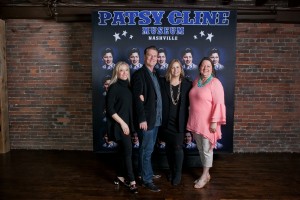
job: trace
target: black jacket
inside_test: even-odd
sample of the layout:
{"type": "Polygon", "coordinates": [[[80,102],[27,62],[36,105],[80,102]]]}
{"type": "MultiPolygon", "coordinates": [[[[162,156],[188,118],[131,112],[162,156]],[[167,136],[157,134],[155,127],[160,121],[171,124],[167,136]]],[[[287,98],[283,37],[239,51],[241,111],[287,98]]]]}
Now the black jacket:
{"type": "Polygon", "coordinates": [[[123,131],[119,123],[116,122],[112,117],[113,114],[118,114],[120,118],[122,118],[125,123],[127,123],[131,133],[134,132],[133,124],[132,103],[132,95],[131,91],[129,87],[129,81],[119,80],[117,82],[111,85],[110,85],[106,98],[107,105],[106,103],[107,123],[107,133],[110,140],[119,140],[121,139],[123,135],[123,131]]]}
{"type": "MultiPolygon", "coordinates": [[[[177,127],[180,133],[184,133],[186,130],[186,128],[189,112],[188,113],[189,107],[189,92],[192,86],[192,82],[184,78],[183,79],[181,85],[180,91],[179,108],[178,127],[177,127]]],[[[162,129],[166,128],[168,124],[170,110],[170,103],[172,103],[170,89],[170,82],[166,81],[166,79],[161,77],[160,82],[162,97],[162,103],[163,107],[162,114],[162,129]]]]}
{"type": "Polygon", "coordinates": [[[143,67],[133,73],[132,79],[131,81],[133,97],[134,122],[137,130],[139,129],[139,125],[140,123],[145,121],[147,122],[148,130],[153,129],[155,124],[156,118],[156,101],[157,97],[154,86],[153,82],[146,66],[144,64],[143,67]],[[144,101],[141,101],[140,96],[141,95],[145,96],[144,97],[144,101]]]}

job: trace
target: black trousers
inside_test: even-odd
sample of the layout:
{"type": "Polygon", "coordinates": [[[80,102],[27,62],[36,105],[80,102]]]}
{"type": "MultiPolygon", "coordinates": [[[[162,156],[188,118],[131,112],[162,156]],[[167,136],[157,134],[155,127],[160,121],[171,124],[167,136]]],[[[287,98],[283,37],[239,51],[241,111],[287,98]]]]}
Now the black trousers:
{"type": "Polygon", "coordinates": [[[118,156],[117,157],[118,161],[117,166],[117,176],[121,177],[125,177],[125,179],[128,179],[131,183],[131,181],[135,181],[135,178],[133,170],[132,159],[132,146],[131,135],[125,135],[123,134],[120,140],[117,140],[118,146],[117,152],[118,156]]]}
{"type": "Polygon", "coordinates": [[[180,182],[181,178],[182,168],[184,155],[183,148],[183,137],[184,133],[180,133],[171,131],[172,130],[165,129],[164,131],[163,129],[164,140],[166,143],[166,154],[168,162],[173,183],[177,184],[180,182]]]}

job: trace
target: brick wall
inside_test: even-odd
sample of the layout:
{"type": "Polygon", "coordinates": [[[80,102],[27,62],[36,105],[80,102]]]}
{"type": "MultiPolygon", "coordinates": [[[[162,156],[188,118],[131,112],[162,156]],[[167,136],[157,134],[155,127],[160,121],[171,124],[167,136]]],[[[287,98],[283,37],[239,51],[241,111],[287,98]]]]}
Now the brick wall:
{"type": "MultiPolygon", "coordinates": [[[[53,149],[76,150],[93,150],[92,118],[91,51],[92,28],[91,23],[58,23],[53,21],[35,20],[6,20],[8,83],[10,133],[11,149],[53,149]]],[[[300,152],[299,142],[300,132],[300,111],[299,107],[300,91],[299,79],[300,75],[300,26],[292,24],[241,24],[237,25],[237,54],[235,102],[234,152],[300,152]]]]}
{"type": "Polygon", "coordinates": [[[92,150],[92,127],[91,60],[91,23],[57,23],[53,21],[33,20],[6,20],[7,54],[8,78],[9,113],[11,149],[51,149],[82,150],[92,150]]]}
{"type": "Polygon", "coordinates": [[[300,152],[300,74],[300,26],[292,24],[238,24],[237,33],[237,61],[236,76],[235,101],[234,152],[300,152]]]}

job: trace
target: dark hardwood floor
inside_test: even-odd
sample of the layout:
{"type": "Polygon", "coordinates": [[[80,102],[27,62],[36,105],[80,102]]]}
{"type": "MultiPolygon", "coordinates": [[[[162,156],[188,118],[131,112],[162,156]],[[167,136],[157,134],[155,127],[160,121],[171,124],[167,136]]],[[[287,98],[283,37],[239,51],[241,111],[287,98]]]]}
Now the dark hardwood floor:
{"type": "MultiPolygon", "coordinates": [[[[204,189],[193,189],[193,182],[201,173],[201,167],[185,167],[183,173],[182,185],[173,188],[164,176],[154,182],[163,190],[158,193],[153,193],[140,186],[138,194],[132,194],[123,186],[116,187],[113,183],[114,174],[114,169],[113,154],[102,154],[90,152],[72,151],[43,151],[13,150],[8,153],[0,155],[0,200],[6,200],[19,199],[17,200],[31,199],[108,199],[114,200],[125,199],[164,199],[168,200],[183,199],[296,199],[300,199],[300,159],[299,154],[283,153],[235,154],[230,154],[222,153],[215,155],[214,166],[211,171],[212,179],[204,189]]],[[[166,169],[155,169],[156,173],[165,174],[166,169]]]]}

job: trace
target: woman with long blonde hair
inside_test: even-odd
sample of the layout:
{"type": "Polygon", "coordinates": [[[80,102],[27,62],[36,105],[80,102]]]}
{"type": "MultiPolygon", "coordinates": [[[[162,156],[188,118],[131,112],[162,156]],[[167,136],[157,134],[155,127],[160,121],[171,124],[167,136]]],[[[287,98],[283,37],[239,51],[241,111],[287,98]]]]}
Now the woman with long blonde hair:
{"type": "Polygon", "coordinates": [[[117,176],[114,182],[118,185],[120,181],[126,185],[128,180],[129,186],[131,192],[136,193],[138,192],[134,175],[132,163],[132,150],[131,135],[134,131],[133,125],[132,108],[132,94],[130,88],[130,72],[129,65],[125,62],[122,61],[117,63],[114,69],[107,96],[107,101],[108,131],[108,135],[114,139],[118,144],[118,154],[120,159],[120,163],[118,165],[117,176]]]}

